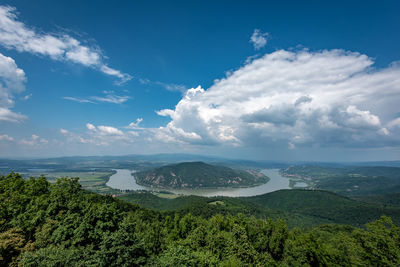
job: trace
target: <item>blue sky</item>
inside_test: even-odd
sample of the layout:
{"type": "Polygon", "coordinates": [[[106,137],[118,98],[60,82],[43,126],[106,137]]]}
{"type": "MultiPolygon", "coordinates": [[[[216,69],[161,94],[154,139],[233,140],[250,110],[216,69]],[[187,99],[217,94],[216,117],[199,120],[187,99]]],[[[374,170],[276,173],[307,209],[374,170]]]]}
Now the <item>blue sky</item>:
{"type": "Polygon", "coordinates": [[[301,1],[150,1],[96,1],[96,5],[89,1],[2,1],[0,11],[0,157],[25,157],[77,155],[117,155],[121,154],[179,152],[254,159],[283,160],[327,160],[331,161],[384,160],[399,159],[400,131],[400,76],[398,48],[400,44],[398,11],[400,6],[396,1],[301,1]]]}

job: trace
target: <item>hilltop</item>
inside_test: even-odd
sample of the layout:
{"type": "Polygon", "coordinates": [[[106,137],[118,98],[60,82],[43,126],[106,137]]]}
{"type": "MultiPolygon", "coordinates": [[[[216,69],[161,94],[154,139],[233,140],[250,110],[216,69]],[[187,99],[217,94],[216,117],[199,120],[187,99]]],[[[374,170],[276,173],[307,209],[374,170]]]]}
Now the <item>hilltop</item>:
{"type": "Polygon", "coordinates": [[[138,184],[166,188],[205,188],[228,187],[239,187],[252,186],[265,183],[270,179],[263,174],[253,171],[236,170],[226,167],[207,164],[203,162],[183,162],[183,163],[168,165],[148,171],[139,172],[134,175],[138,184]]]}

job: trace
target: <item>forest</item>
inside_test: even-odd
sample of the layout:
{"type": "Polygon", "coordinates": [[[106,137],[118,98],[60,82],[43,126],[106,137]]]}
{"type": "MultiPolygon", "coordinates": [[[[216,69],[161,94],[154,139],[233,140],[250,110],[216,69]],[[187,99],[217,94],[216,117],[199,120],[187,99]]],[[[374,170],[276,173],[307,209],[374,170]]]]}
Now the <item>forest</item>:
{"type": "Polygon", "coordinates": [[[183,162],[164,166],[152,170],[139,172],[135,173],[136,182],[142,185],[153,186],[165,188],[205,188],[209,187],[213,188],[222,187],[238,187],[259,185],[268,182],[269,178],[259,172],[249,170],[245,171],[236,169],[232,169],[224,166],[212,165],[202,162],[183,162]]]}
{"type": "Polygon", "coordinates": [[[390,218],[384,216],[359,227],[342,224],[323,224],[310,227],[288,227],[283,219],[259,218],[238,213],[215,214],[210,217],[181,212],[171,213],[152,210],[114,198],[110,195],[101,195],[82,189],[77,178],[60,178],[53,185],[43,177],[24,179],[18,174],[12,173],[5,176],[0,176],[0,266],[7,266],[196,266],[400,266],[400,227],[394,224],[390,218]]]}

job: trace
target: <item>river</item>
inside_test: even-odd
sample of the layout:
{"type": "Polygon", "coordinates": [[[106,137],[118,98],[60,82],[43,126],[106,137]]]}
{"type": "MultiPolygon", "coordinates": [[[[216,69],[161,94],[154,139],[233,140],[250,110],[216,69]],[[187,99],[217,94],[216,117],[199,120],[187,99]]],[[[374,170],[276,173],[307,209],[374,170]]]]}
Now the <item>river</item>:
{"type": "Polygon", "coordinates": [[[160,191],[168,191],[177,194],[187,195],[208,196],[206,197],[219,196],[238,197],[259,195],[283,189],[290,189],[289,184],[289,179],[280,175],[279,169],[265,169],[260,171],[271,179],[269,182],[258,186],[243,188],[227,188],[205,189],[166,189],[149,187],[138,185],[132,175],[133,171],[126,169],[115,169],[116,174],[112,175],[106,185],[114,189],[125,190],[137,190],[160,191]]]}

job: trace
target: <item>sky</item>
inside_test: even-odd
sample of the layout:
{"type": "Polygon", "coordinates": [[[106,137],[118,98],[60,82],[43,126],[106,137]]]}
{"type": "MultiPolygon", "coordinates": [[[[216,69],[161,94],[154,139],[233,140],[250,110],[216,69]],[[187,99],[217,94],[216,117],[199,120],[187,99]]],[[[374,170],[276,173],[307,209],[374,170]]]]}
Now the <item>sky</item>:
{"type": "Polygon", "coordinates": [[[6,158],[173,153],[185,153],[258,160],[317,161],[400,160],[400,22],[398,1],[121,1],[60,1],[16,1],[0,1],[0,157],[6,158]]]}

